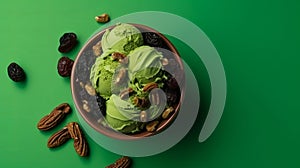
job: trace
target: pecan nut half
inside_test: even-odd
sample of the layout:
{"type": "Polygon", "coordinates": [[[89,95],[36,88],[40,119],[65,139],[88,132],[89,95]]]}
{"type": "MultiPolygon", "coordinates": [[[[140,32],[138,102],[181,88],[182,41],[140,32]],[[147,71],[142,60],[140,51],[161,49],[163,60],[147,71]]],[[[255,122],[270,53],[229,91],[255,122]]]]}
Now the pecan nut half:
{"type": "Polygon", "coordinates": [[[148,106],[149,106],[150,102],[149,103],[149,99],[144,98],[140,98],[136,96],[135,96],[132,101],[134,103],[132,104],[136,106],[137,107],[144,108],[148,106]]]}
{"type": "Polygon", "coordinates": [[[170,115],[170,114],[174,112],[174,108],[172,107],[168,107],[170,108],[165,109],[163,113],[162,112],[162,117],[163,119],[167,119],[170,115]]]}
{"type": "Polygon", "coordinates": [[[155,120],[157,121],[153,121],[146,125],[146,130],[150,132],[154,132],[157,128],[156,129],[157,125],[158,127],[159,121],[155,120]]]}
{"type": "Polygon", "coordinates": [[[68,131],[68,129],[69,128],[65,127],[64,128],[57,132],[52,135],[48,140],[47,146],[50,148],[58,147],[59,146],[63,144],[68,140],[72,138],[71,137],[68,131]]]}
{"type": "Polygon", "coordinates": [[[41,130],[45,131],[50,129],[54,127],[60,123],[65,116],[67,114],[71,112],[71,108],[69,104],[65,103],[60,104],[60,105],[53,109],[51,113],[45,116],[38,122],[37,127],[40,131],[41,130]]]}
{"type": "Polygon", "coordinates": [[[125,156],[124,156],[120,158],[113,163],[105,167],[108,168],[129,168],[131,165],[132,161],[129,157],[125,156]]]}
{"type": "Polygon", "coordinates": [[[154,82],[152,82],[147,84],[143,87],[143,91],[146,92],[150,91],[155,88],[158,88],[158,84],[154,82]]]}
{"type": "Polygon", "coordinates": [[[129,98],[130,94],[133,93],[133,89],[129,87],[130,88],[125,89],[120,92],[120,98],[124,100],[125,98],[129,98]]]}
{"type": "Polygon", "coordinates": [[[109,21],[110,19],[109,15],[105,13],[101,15],[95,17],[95,20],[100,23],[105,23],[109,21]]]}
{"type": "Polygon", "coordinates": [[[67,126],[69,133],[72,139],[74,139],[74,147],[76,152],[81,156],[87,156],[88,154],[88,144],[85,138],[84,137],[80,127],[79,128],[79,124],[75,122],[70,122],[67,126]]]}
{"type": "Polygon", "coordinates": [[[111,53],[113,54],[111,55],[113,60],[117,60],[120,61],[126,57],[127,56],[123,54],[118,52],[113,52],[115,53],[111,53]]]}
{"type": "Polygon", "coordinates": [[[111,53],[113,54],[111,55],[113,60],[117,60],[119,63],[124,64],[128,64],[128,57],[124,54],[117,52],[113,52],[115,53],[111,53]]]}

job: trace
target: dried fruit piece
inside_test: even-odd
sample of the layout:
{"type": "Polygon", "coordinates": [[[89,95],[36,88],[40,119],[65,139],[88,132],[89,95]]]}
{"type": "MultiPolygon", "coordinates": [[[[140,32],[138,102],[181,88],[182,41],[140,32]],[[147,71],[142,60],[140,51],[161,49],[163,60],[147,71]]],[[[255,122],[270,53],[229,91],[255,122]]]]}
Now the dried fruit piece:
{"type": "Polygon", "coordinates": [[[61,57],[58,62],[57,68],[59,75],[63,77],[67,77],[71,75],[72,69],[74,63],[75,62],[67,57],[61,57]]]}
{"type": "Polygon", "coordinates": [[[65,127],[64,128],[60,130],[51,136],[48,140],[47,146],[50,148],[58,147],[59,146],[63,144],[68,140],[72,138],[71,137],[68,131],[68,129],[69,128],[65,127]]]}
{"type": "Polygon", "coordinates": [[[17,82],[24,81],[26,77],[25,73],[22,67],[21,67],[16,63],[14,62],[10,64],[7,69],[8,73],[8,75],[10,78],[11,79],[15,82],[17,82]]]}
{"type": "Polygon", "coordinates": [[[86,139],[84,137],[80,127],[79,128],[79,124],[75,122],[69,122],[71,123],[67,124],[68,131],[72,139],[74,139],[74,147],[76,152],[81,156],[87,156],[88,154],[88,145],[86,139]]]}
{"type": "Polygon", "coordinates": [[[45,116],[38,122],[37,127],[40,130],[44,130],[42,131],[48,130],[54,127],[61,122],[65,115],[71,112],[71,108],[69,104],[65,103],[63,103],[53,109],[51,113],[45,116]]]}
{"type": "Polygon", "coordinates": [[[167,88],[165,91],[166,96],[168,105],[173,105],[177,104],[180,98],[180,92],[179,88],[175,89],[173,89],[167,88]]]}
{"type": "Polygon", "coordinates": [[[145,32],[143,33],[142,33],[144,40],[145,45],[148,45],[152,47],[156,47],[165,48],[163,39],[157,34],[153,32],[145,32]]]}
{"type": "Polygon", "coordinates": [[[168,88],[173,89],[177,89],[179,86],[176,79],[177,78],[171,77],[166,81],[166,86],[167,84],[168,88]]]}
{"type": "Polygon", "coordinates": [[[100,23],[105,23],[109,21],[110,19],[108,14],[105,13],[101,15],[95,17],[95,20],[100,23]]]}
{"type": "Polygon", "coordinates": [[[120,158],[113,163],[105,167],[108,168],[129,168],[131,165],[132,161],[129,157],[125,156],[124,156],[120,158]]]}
{"type": "Polygon", "coordinates": [[[66,53],[73,49],[77,43],[77,37],[75,33],[71,32],[69,33],[65,33],[61,36],[59,40],[60,44],[58,50],[62,53],[66,53]]]}
{"type": "Polygon", "coordinates": [[[150,122],[150,123],[146,125],[146,130],[150,132],[151,132],[155,131],[157,126],[159,123],[159,121],[154,121],[150,122]]]}
{"type": "Polygon", "coordinates": [[[96,97],[98,98],[96,98],[100,111],[104,117],[106,114],[106,100],[101,96],[97,95],[96,97]]]}

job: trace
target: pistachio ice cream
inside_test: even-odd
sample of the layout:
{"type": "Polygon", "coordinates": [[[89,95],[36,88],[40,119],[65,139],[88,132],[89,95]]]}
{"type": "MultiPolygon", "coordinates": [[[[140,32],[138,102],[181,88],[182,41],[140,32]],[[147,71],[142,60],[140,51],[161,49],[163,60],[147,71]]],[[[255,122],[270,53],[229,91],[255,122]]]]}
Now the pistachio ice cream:
{"type": "Polygon", "coordinates": [[[143,45],[143,38],[140,31],[135,27],[129,24],[122,23],[118,23],[112,30],[107,29],[105,33],[103,35],[101,43],[103,52],[108,52],[111,50],[125,54],[127,54],[132,50],[139,46],[143,45]]]}
{"type": "Polygon", "coordinates": [[[106,100],[106,113],[105,117],[106,125],[117,131],[128,134],[133,134],[141,131],[145,128],[145,124],[149,121],[156,119],[160,113],[166,106],[166,104],[152,104],[150,98],[152,93],[150,91],[142,89],[151,82],[155,88],[159,89],[164,87],[164,83],[168,78],[164,71],[161,61],[163,57],[163,54],[152,47],[143,45],[143,37],[140,31],[132,25],[120,23],[116,25],[113,29],[106,31],[102,37],[101,43],[103,52],[96,60],[90,72],[90,80],[97,93],[106,100]],[[112,56],[117,53],[123,57],[118,60],[112,56]],[[147,114],[147,119],[145,122],[141,116],[142,112],[147,114]],[[128,90],[127,96],[124,96],[124,90],[128,90]]]}

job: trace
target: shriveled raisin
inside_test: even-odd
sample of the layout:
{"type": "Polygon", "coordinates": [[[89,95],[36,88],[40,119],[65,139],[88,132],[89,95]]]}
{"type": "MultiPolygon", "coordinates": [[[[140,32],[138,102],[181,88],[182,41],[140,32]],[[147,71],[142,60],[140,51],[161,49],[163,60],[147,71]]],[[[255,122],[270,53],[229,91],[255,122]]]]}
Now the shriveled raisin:
{"type": "Polygon", "coordinates": [[[164,42],[162,38],[157,34],[153,32],[144,32],[142,33],[145,45],[148,45],[152,47],[156,47],[165,48],[164,42]]]}
{"type": "Polygon", "coordinates": [[[24,71],[22,67],[21,67],[16,63],[14,62],[10,64],[7,69],[8,73],[8,75],[10,78],[11,79],[16,82],[20,82],[25,80],[26,76],[24,71]]]}
{"type": "Polygon", "coordinates": [[[58,62],[57,68],[59,75],[63,77],[67,77],[71,75],[73,64],[75,62],[67,57],[61,57],[58,62]]]}
{"type": "Polygon", "coordinates": [[[179,87],[179,86],[176,79],[174,77],[170,77],[172,78],[169,78],[166,82],[167,87],[172,88],[170,89],[175,89],[179,87]]]}
{"type": "Polygon", "coordinates": [[[180,92],[179,88],[175,89],[176,90],[170,89],[168,87],[168,90],[167,88],[165,92],[166,96],[168,105],[173,105],[178,103],[180,96],[180,92]]]}
{"type": "Polygon", "coordinates": [[[106,114],[106,101],[102,96],[96,95],[96,99],[100,110],[103,116],[107,115],[106,114]]]}
{"type": "Polygon", "coordinates": [[[71,32],[72,33],[65,33],[61,36],[59,40],[60,44],[58,48],[59,52],[64,53],[66,53],[73,49],[77,43],[77,38],[76,34],[71,32]]]}

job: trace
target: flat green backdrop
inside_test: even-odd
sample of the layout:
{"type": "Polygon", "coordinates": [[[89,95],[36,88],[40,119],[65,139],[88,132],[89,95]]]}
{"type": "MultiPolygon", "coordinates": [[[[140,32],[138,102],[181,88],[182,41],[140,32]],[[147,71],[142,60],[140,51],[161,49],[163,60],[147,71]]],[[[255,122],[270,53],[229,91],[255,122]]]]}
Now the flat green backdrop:
{"type": "Polygon", "coordinates": [[[0,167],[23,168],[31,167],[56,168],[70,167],[75,168],[96,168],[103,167],[116,160],[119,156],[104,149],[88,138],[91,150],[90,156],[86,158],[79,157],[75,152],[71,141],[59,148],[52,150],[48,149],[46,145],[48,137],[67,123],[71,121],[78,121],[75,111],[64,120],[58,127],[48,132],[41,132],[35,127],[41,117],[48,113],[57,105],[63,102],[68,102],[75,109],[71,95],[70,80],[59,76],[56,69],[58,59],[64,54],[74,60],[80,48],[93,32],[102,25],[95,22],[94,17],[105,12],[109,14],[112,19],[132,12],[153,10],[174,13],[191,21],[204,30],[216,47],[224,64],[228,83],[228,92],[226,106],[221,121],[212,136],[206,142],[199,144],[197,139],[204,116],[209,106],[210,90],[209,80],[205,67],[190,48],[175,38],[170,38],[181,54],[187,61],[197,76],[201,94],[201,103],[200,114],[195,125],[190,132],[179,144],[167,151],[155,156],[140,158],[133,158],[135,168],[170,167],[204,167],[215,168],[226,167],[233,168],[250,167],[300,167],[299,157],[300,145],[300,108],[299,104],[300,84],[299,72],[300,62],[300,2],[296,0],[208,0],[204,1],[188,0],[183,1],[159,0],[144,1],[134,0],[129,1],[115,0],[64,0],[41,1],[35,0],[22,1],[18,0],[1,0],[0,5],[0,133],[0,167]],[[59,37],[65,32],[70,31],[77,33],[80,43],[71,53],[62,54],[57,51],[59,37]],[[8,77],[6,67],[13,61],[17,62],[25,69],[27,76],[27,81],[22,83],[14,83],[8,77]]]}

